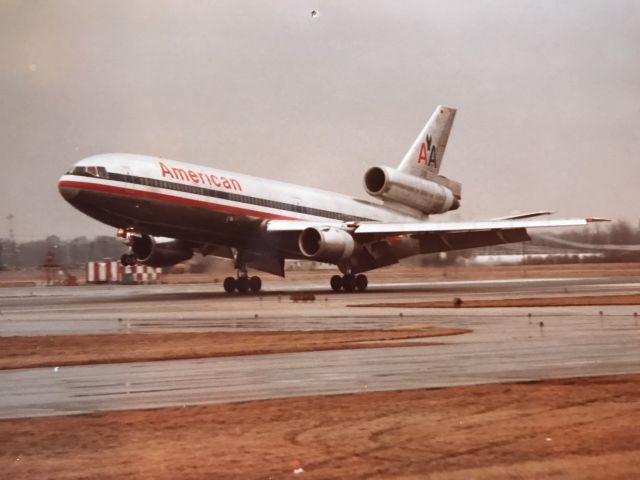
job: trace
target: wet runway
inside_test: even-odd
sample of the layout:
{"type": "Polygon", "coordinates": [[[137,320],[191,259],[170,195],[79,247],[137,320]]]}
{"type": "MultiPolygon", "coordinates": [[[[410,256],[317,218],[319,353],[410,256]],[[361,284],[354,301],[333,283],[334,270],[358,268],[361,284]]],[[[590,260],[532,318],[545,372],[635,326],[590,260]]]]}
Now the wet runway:
{"type": "Polygon", "coordinates": [[[54,415],[137,408],[150,408],[313,395],[416,388],[635,372],[640,372],[640,327],[636,316],[639,306],[448,309],[348,308],[348,304],[397,301],[516,297],[635,293],[640,292],[640,278],[572,279],[466,282],[426,282],[372,285],[366,294],[336,294],[327,292],[323,283],[281,283],[261,296],[231,297],[222,294],[220,285],[104,287],[0,289],[0,335],[25,335],[189,331],[371,329],[423,324],[474,329],[473,333],[446,338],[447,345],[334,351],[121,364],[96,365],[0,371],[0,418],[54,415]],[[315,303],[294,303],[288,298],[291,292],[299,289],[316,293],[315,303]]]}

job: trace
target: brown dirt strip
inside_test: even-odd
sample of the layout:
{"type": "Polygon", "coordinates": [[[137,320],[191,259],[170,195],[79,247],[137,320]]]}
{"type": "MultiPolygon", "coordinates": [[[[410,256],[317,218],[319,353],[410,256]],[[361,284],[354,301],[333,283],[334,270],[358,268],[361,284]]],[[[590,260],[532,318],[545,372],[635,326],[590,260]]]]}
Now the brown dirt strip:
{"type": "Polygon", "coordinates": [[[322,397],[314,397],[140,411],[109,412],[86,415],[0,421],[0,471],[3,477],[17,480],[34,478],[97,479],[115,478],[156,479],[262,479],[295,477],[293,469],[303,468],[302,479],[370,479],[374,478],[474,480],[535,478],[554,479],[640,479],[640,375],[617,376],[517,384],[505,384],[322,397]]]}
{"type": "Polygon", "coordinates": [[[0,337],[0,369],[8,369],[104,363],[111,363],[200,358],[263,354],[365,348],[382,348],[406,346],[434,345],[426,342],[384,343],[388,341],[438,337],[468,333],[468,329],[421,326],[388,330],[362,330],[291,332],[250,332],[234,333],[218,332],[194,333],[126,334],[48,336],[32,336],[0,337]]]}
{"type": "Polygon", "coordinates": [[[636,294],[628,295],[577,296],[569,297],[559,297],[499,299],[473,299],[469,300],[461,299],[463,301],[459,305],[455,305],[453,301],[406,302],[396,302],[361,304],[352,304],[347,306],[352,307],[391,307],[414,308],[472,308],[505,307],[537,307],[560,306],[593,306],[616,305],[640,305],[640,295],[636,294]]]}
{"type": "MultiPolygon", "coordinates": [[[[626,277],[640,276],[640,263],[603,263],[591,264],[582,264],[512,265],[493,266],[483,265],[446,266],[430,265],[420,266],[405,264],[398,264],[367,272],[370,282],[401,281],[454,280],[495,279],[550,278],[626,277]]],[[[236,273],[229,264],[229,268],[225,268],[206,274],[190,274],[164,275],[162,283],[220,283],[224,277],[236,273]]],[[[330,271],[326,270],[296,271],[287,271],[287,280],[273,276],[269,277],[270,285],[281,281],[302,280],[327,281],[330,271]]]]}

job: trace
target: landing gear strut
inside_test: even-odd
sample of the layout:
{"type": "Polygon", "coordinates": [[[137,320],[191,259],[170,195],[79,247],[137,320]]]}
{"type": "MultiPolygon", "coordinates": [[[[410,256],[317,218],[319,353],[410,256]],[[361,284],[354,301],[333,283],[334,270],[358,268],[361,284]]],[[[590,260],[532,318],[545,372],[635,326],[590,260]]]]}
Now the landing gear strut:
{"type": "Polygon", "coordinates": [[[256,276],[248,277],[245,273],[244,275],[240,275],[236,278],[230,277],[225,278],[223,285],[224,289],[227,293],[232,293],[237,290],[240,293],[246,293],[250,291],[257,294],[261,289],[262,283],[260,277],[256,276]]]}
{"type": "Polygon", "coordinates": [[[130,266],[134,266],[137,264],[138,260],[137,256],[133,252],[133,242],[132,237],[135,233],[132,228],[119,228],[117,231],[116,236],[125,240],[125,244],[129,246],[129,253],[122,254],[120,261],[121,265],[125,267],[130,266]]]}
{"type": "Polygon", "coordinates": [[[256,276],[249,277],[247,272],[246,259],[242,254],[242,252],[239,252],[235,257],[235,267],[237,270],[237,274],[236,278],[230,277],[225,278],[223,285],[224,289],[227,293],[232,293],[237,290],[239,293],[243,294],[248,292],[257,293],[261,290],[262,284],[260,277],[256,276]]]}
{"type": "Polygon", "coordinates": [[[330,282],[331,288],[336,292],[342,289],[347,292],[352,292],[357,289],[358,291],[362,291],[366,290],[368,283],[368,279],[366,275],[360,274],[356,276],[351,274],[347,274],[343,276],[336,275],[332,276],[330,282]]]}

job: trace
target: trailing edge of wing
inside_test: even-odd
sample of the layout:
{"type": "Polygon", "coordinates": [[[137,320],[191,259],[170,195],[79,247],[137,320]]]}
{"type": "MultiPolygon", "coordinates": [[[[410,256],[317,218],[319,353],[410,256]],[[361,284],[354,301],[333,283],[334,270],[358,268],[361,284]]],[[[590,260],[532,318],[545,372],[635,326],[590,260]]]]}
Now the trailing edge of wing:
{"type": "Polygon", "coordinates": [[[517,214],[509,216],[496,218],[492,219],[492,221],[517,220],[531,218],[541,216],[551,215],[555,212],[547,211],[538,211],[536,212],[530,212],[521,214],[517,214]]]}

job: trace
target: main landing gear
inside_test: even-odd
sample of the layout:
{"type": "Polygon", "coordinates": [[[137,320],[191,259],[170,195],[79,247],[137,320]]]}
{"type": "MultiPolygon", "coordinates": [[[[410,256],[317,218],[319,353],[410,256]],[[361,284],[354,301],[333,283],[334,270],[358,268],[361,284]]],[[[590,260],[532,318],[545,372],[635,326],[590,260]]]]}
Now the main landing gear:
{"type": "Polygon", "coordinates": [[[246,275],[241,275],[236,278],[230,277],[225,278],[223,285],[226,292],[228,293],[232,293],[237,290],[240,293],[246,293],[249,291],[256,293],[261,290],[262,282],[259,276],[255,276],[249,277],[246,275]]]}
{"type": "Polygon", "coordinates": [[[366,290],[368,283],[368,279],[366,275],[360,274],[356,276],[351,274],[348,274],[343,276],[335,275],[331,277],[330,284],[332,289],[337,292],[343,289],[347,292],[352,292],[357,289],[358,291],[362,291],[366,290]]]}

